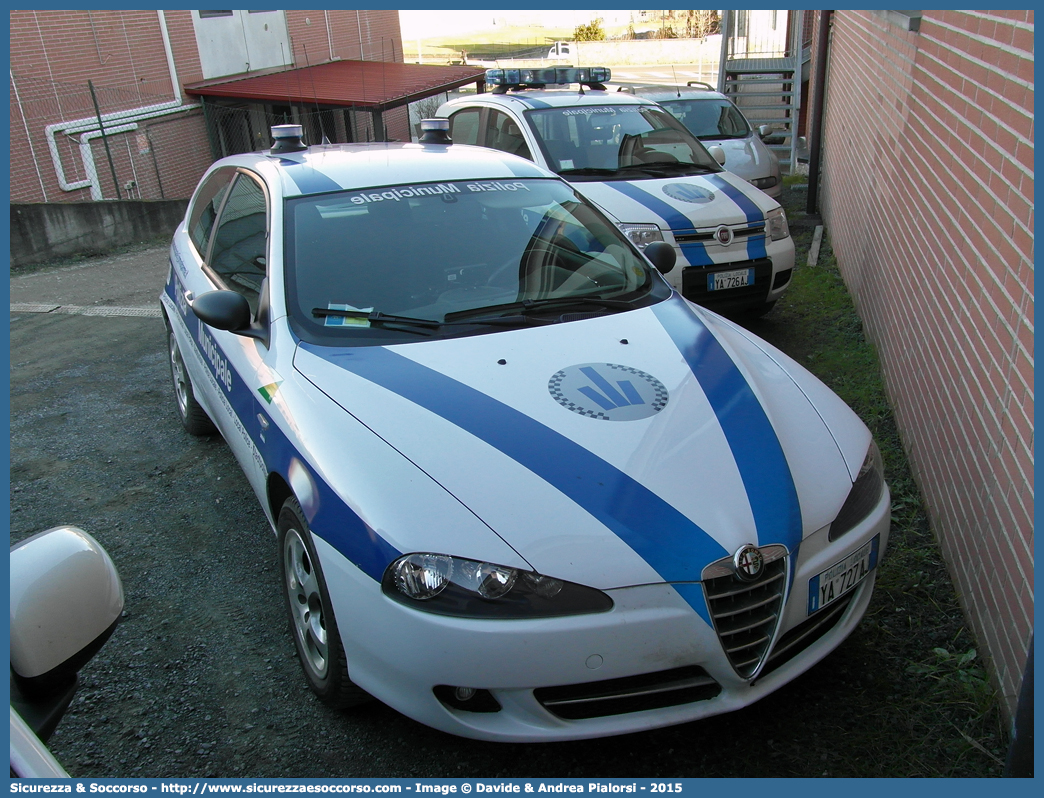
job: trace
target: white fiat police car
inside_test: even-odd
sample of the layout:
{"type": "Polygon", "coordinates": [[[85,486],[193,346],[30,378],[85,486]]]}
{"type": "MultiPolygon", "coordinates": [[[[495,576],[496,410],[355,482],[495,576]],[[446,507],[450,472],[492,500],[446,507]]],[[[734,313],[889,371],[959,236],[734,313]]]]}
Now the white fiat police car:
{"type": "Polygon", "coordinates": [[[307,680],[320,699],[343,708],[373,696],[421,723],[455,734],[501,742],[593,738],[680,723],[749,705],[809,669],[851,633],[866,610],[889,533],[889,496],[870,431],[841,400],[795,362],[745,330],[681,297],[660,274],[674,263],[672,247],[660,242],[641,250],[569,184],[529,161],[493,150],[452,144],[435,128],[418,143],[304,146],[297,126],[280,126],[272,150],[224,158],[206,172],[173,239],[168,281],[162,295],[177,410],[189,433],[220,432],[234,451],[274,529],[290,625],[307,680]]]}
{"type": "Polygon", "coordinates": [[[723,167],[726,152],[716,147],[717,161],[684,125],[651,100],[624,93],[606,91],[603,83],[611,78],[610,70],[602,67],[486,70],[486,83],[494,87],[491,92],[458,97],[439,107],[437,116],[450,119],[453,142],[490,147],[525,157],[565,178],[586,198],[600,207],[639,247],[661,240],[674,245],[681,268],[667,275],[670,282],[686,298],[721,312],[766,313],[790,285],[795,252],[784,211],[778,202],[723,167]],[[551,85],[579,84],[579,89],[546,89],[551,85]]]}

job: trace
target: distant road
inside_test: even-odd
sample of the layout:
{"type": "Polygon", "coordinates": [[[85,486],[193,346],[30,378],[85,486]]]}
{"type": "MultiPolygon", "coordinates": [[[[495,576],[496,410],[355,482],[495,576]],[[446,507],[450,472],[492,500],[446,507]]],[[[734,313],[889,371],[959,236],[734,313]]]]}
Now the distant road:
{"type": "Polygon", "coordinates": [[[689,80],[700,80],[716,87],[717,79],[717,63],[701,65],[697,64],[636,66],[624,65],[617,67],[611,67],[612,75],[611,84],[630,84],[675,85],[685,86],[689,80]]]}

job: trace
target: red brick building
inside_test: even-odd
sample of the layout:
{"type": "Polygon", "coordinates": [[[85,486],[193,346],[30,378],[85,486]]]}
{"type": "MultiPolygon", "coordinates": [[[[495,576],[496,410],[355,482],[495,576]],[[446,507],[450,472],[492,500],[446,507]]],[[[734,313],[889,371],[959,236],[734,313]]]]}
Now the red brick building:
{"type": "Polygon", "coordinates": [[[889,395],[938,539],[982,654],[988,654],[1009,711],[1015,706],[1033,626],[1034,398],[1034,100],[1033,11],[837,11],[811,13],[829,19],[822,144],[821,210],[842,272],[880,357],[889,395]]]}
{"type": "Polygon", "coordinates": [[[356,141],[410,138],[406,99],[417,99],[446,81],[459,80],[465,68],[404,65],[397,10],[259,11],[12,10],[10,14],[11,53],[11,202],[25,203],[86,201],[104,199],[178,199],[188,197],[205,168],[216,158],[229,153],[267,148],[270,124],[295,121],[305,125],[306,141],[356,141]],[[322,90],[309,68],[332,65],[345,79],[328,81],[343,92],[325,104],[312,94],[322,90]],[[247,78],[266,77],[279,85],[278,97],[251,95],[247,78]],[[239,96],[215,96],[215,82],[237,87],[239,96]]]}

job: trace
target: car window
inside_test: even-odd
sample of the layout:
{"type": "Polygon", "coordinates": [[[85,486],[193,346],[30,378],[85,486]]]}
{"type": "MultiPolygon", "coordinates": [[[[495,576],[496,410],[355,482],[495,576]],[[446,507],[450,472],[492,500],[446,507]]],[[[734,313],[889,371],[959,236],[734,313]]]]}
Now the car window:
{"type": "Polygon", "coordinates": [[[518,123],[506,113],[496,110],[491,110],[488,116],[485,134],[485,146],[520,156],[532,160],[531,154],[518,123]]]}
{"type": "Polygon", "coordinates": [[[564,174],[584,170],[613,171],[638,164],[661,163],[690,164],[718,172],[719,167],[703,146],[672,116],[657,106],[620,105],[551,108],[526,111],[527,118],[552,168],[564,174]]]}
{"type": "Polygon", "coordinates": [[[683,100],[664,101],[660,103],[699,139],[744,138],[751,134],[750,126],[739,110],[730,101],[713,99],[699,100],[683,100]]]}
{"type": "Polygon", "coordinates": [[[262,283],[266,275],[267,216],[265,195],[261,185],[247,174],[239,173],[221,212],[208,265],[229,288],[244,295],[255,314],[262,283]]]}
{"type": "Polygon", "coordinates": [[[327,310],[370,311],[441,321],[450,313],[522,300],[578,296],[616,297],[648,291],[653,280],[651,271],[614,225],[560,181],[502,179],[386,187],[288,199],[285,215],[285,255],[288,307],[294,321],[315,332],[365,334],[368,325],[323,313],[327,310]]]}
{"type": "Polygon", "coordinates": [[[210,236],[222,201],[229,186],[236,173],[234,168],[223,168],[216,171],[206,179],[198,191],[191,211],[188,216],[188,233],[201,259],[205,259],[210,236]]]}
{"type": "Polygon", "coordinates": [[[450,136],[455,143],[477,145],[479,141],[479,135],[480,127],[479,123],[480,109],[467,109],[454,113],[450,118],[450,136]]]}

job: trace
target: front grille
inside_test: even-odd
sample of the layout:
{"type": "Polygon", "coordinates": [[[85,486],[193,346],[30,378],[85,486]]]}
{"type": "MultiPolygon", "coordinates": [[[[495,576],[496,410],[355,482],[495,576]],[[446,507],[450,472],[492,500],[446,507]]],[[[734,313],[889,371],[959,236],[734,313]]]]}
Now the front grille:
{"type": "Polygon", "coordinates": [[[730,303],[740,300],[752,304],[767,297],[772,276],[772,260],[767,258],[716,264],[705,267],[695,266],[685,267],[682,274],[682,292],[684,297],[699,304],[705,304],[712,307],[719,304],[730,303]],[[734,271],[754,267],[754,282],[746,286],[722,290],[708,291],[708,275],[720,272],[734,271]]]}
{"type": "MultiPolygon", "coordinates": [[[[716,240],[715,230],[703,231],[693,231],[684,233],[676,232],[673,233],[676,242],[680,244],[685,243],[699,243],[716,240]]],[[[764,223],[760,223],[744,227],[733,227],[732,230],[734,239],[747,238],[756,235],[764,235],[765,229],[764,223]]]]}
{"type": "Polygon", "coordinates": [[[539,688],[534,691],[535,698],[549,711],[561,719],[574,720],[608,716],[661,708],[711,699],[720,694],[721,686],[699,666],[687,666],[660,672],[573,685],[539,688]]]}
{"type": "Polygon", "coordinates": [[[767,654],[780,619],[787,581],[786,549],[778,544],[760,549],[764,560],[762,571],[755,581],[742,581],[734,572],[731,558],[725,558],[706,567],[703,574],[703,584],[712,620],[722,646],[732,666],[740,676],[749,679],[757,674],[767,654]]]}
{"type": "Polygon", "coordinates": [[[836,626],[857,591],[853,591],[841,599],[814,614],[782,635],[776,644],[761,675],[769,673],[782,665],[807,648],[836,626]]]}

